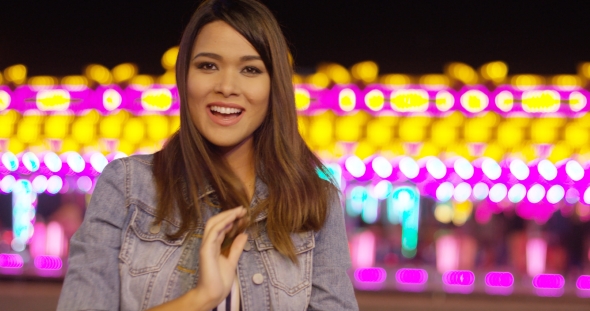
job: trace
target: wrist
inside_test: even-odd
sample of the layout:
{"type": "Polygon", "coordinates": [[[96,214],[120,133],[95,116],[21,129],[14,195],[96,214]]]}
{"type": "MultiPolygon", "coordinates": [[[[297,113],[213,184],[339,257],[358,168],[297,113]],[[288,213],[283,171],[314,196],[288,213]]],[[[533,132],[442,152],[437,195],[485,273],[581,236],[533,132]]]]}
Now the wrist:
{"type": "Polygon", "coordinates": [[[187,301],[189,309],[197,311],[208,311],[212,310],[216,306],[212,300],[208,297],[205,294],[199,287],[195,287],[188,292],[188,297],[187,301]]]}

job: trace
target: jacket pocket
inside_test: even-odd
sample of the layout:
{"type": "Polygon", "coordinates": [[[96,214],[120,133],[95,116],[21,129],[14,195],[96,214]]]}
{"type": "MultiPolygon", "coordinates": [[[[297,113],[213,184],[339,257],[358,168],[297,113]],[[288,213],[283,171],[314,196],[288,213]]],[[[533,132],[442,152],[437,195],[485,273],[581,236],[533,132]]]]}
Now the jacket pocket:
{"type": "Polygon", "coordinates": [[[129,268],[129,273],[134,276],[153,272],[160,271],[163,265],[174,251],[178,249],[183,244],[186,234],[177,239],[169,239],[166,234],[175,232],[178,228],[165,221],[157,225],[153,224],[155,217],[136,205],[130,224],[126,230],[119,257],[129,268]]]}
{"type": "Polygon", "coordinates": [[[298,262],[294,263],[289,258],[284,256],[277,251],[272,244],[266,232],[262,231],[260,236],[256,238],[255,242],[258,250],[261,254],[262,259],[269,276],[271,284],[275,287],[282,290],[290,296],[295,295],[311,285],[313,249],[315,245],[314,235],[312,231],[293,234],[291,236],[298,262]]]}

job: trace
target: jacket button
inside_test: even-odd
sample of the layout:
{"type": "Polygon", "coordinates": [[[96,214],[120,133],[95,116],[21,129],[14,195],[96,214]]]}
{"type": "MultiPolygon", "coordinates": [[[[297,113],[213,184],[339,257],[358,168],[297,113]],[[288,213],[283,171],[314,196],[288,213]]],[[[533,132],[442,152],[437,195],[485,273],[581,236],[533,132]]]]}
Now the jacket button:
{"type": "Polygon", "coordinates": [[[264,278],[262,274],[258,273],[254,274],[252,279],[255,284],[259,284],[258,285],[263,283],[264,278]]]}
{"type": "Polygon", "coordinates": [[[151,234],[156,234],[160,232],[161,225],[159,224],[155,224],[151,226],[149,230],[151,234]]]}
{"type": "Polygon", "coordinates": [[[249,241],[247,241],[244,246],[243,250],[246,251],[250,251],[251,249],[251,245],[249,241]]]}

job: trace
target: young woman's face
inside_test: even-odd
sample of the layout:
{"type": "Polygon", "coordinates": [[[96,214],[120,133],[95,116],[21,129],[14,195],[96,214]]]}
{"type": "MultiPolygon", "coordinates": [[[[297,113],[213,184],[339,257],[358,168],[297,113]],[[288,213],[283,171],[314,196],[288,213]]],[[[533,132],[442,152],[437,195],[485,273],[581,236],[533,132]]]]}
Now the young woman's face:
{"type": "Polygon", "coordinates": [[[215,21],[204,26],[197,36],[193,47],[187,81],[188,102],[191,119],[201,134],[211,143],[220,147],[232,147],[252,139],[252,134],[262,123],[267,113],[269,103],[270,83],[270,77],[264,64],[254,47],[239,33],[225,22],[215,21]]]}

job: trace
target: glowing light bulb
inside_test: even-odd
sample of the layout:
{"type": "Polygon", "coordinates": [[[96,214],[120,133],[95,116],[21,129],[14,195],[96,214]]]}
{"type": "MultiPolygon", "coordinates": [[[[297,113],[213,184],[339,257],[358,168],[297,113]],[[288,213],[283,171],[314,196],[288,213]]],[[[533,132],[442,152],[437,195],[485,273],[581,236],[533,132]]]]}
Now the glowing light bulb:
{"type": "Polygon", "coordinates": [[[420,169],[416,161],[409,157],[403,157],[399,162],[399,168],[402,173],[405,176],[410,179],[416,178],[418,176],[420,169]]]}
{"type": "Polygon", "coordinates": [[[529,168],[522,160],[518,159],[515,159],[510,162],[510,166],[509,164],[511,174],[517,178],[519,180],[524,180],[529,177],[530,172],[529,168]]]}
{"type": "Polygon", "coordinates": [[[445,176],[447,171],[446,167],[442,161],[439,158],[435,157],[431,157],[431,158],[427,160],[426,165],[427,170],[430,174],[430,175],[436,179],[440,179],[444,177],[445,176]]]}
{"type": "Polygon", "coordinates": [[[347,158],[345,162],[345,166],[348,171],[352,176],[357,178],[362,176],[364,175],[366,171],[366,167],[362,160],[356,156],[352,156],[348,158],[347,158]]]}
{"type": "Polygon", "coordinates": [[[473,166],[470,162],[463,158],[459,158],[454,162],[453,166],[456,174],[464,180],[470,179],[473,175],[474,174],[474,170],[473,166]]]}
{"type": "Polygon", "coordinates": [[[481,167],[483,172],[490,180],[494,180],[498,179],[501,175],[501,168],[497,162],[490,158],[486,158],[482,163],[481,167]]]}

